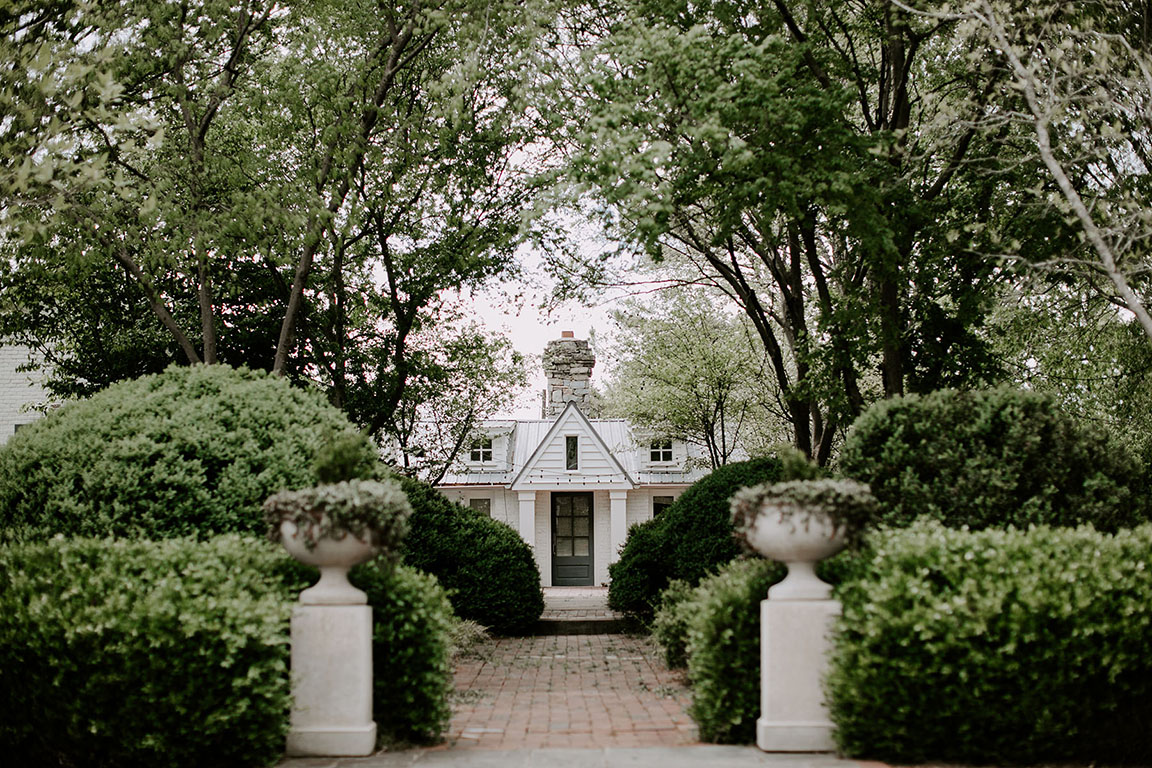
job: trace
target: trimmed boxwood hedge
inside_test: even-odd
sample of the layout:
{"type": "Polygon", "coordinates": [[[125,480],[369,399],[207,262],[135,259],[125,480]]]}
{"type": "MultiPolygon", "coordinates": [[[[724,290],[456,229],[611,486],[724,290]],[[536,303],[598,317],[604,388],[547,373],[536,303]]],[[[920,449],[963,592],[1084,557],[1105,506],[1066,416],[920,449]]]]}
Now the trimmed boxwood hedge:
{"type": "Polygon", "coordinates": [[[170,368],[162,373],[112,385],[86,401],[71,403],[17,432],[0,450],[0,540],[39,540],[58,533],[70,536],[160,538],[191,536],[201,538],[232,532],[259,534],[263,526],[260,505],[271,493],[314,485],[313,460],[319,446],[331,437],[354,429],[342,413],[316,393],[295,388],[278,376],[220,365],[170,368]]]}
{"type": "Polygon", "coordinates": [[[609,603],[613,608],[645,621],[651,620],[661,593],[674,578],[693,584],[737,556],[739,549],[733,533],[729,500],[739,488],[782,479],[782,461],[775,457],[763,457],[722,466],[692,485],[658,518],[630,528],[618,561],[610,565],[609,603]]]}
{"type": "MultiPolygon", "coordinates": [[[[316,571],[291,559],[278,547],[254,538],[229,535],[206,541],[175,539],[160,541],[54,539],[46,543],[0,545],[0,738],[9,764],[106,768],[268,765],[282,755],[290,705],[289,618],[298,591],[316,580],[316,571]]],[[[353,569],[352,581],[368,593],[374,616],[374,711],[382,743],[430,743],[440,738],[450,716],[451,674],[447,636],[454,620],[444,592],[430,576],[403,566],[392,569],[381,559],[353,569]]]]}
{"type": "Polygon", "coordinates": [[[882,522],[903,526],[922,516],[939,520],[951,527],[1027,526],[1033,524],[1068,526],[1090,523],[1100,530],[1115,530],[1150,520],[1152,507],[1143,465],[1126,447],[1092,425],[1077,421],[1049,395],[1007,388],[984,391],[943,390],[926,395],[895,398],[875,404],[858,418],[847,435],[839,466],[847,476],[869,484],[882,509],[882,522]]]}
{"type": "Polygon", "coordinates": [[[695,605],[687,610],[686,651],[688,674],[692,689],[692,702],[688,711],[698,726],[701,740],[709,742],[742,744],[754,742],[756,721],[760,714],[760,603],[766,596],[769,586],[782,578],[785,570],[782,564],[758,558],[735,560],[701,582],[694,594],[695,605]]]}
{"type": "Polygon", "coordinates": [[[409,520],[410,529],[403,546],[403,559],[405,563],[435,576],[446,590],[458,617],[475,621],[497,634],[518,634],[530,630],[543,612],[544,605],[539,571],[530,547],[511,527],[484,514],[450,501],[431,486],[411,478],[399,478],[414,510],[409,520]]]}
{"type": "Polygon", "coordinates": [[[1055,762],[1152,764],[1152,657],[1149,653],[1152,619],[1152,525],[1106,535],[1089,528],[957,531],[927,520],[908,528],[875,535],[862,572],[839,590],[843,608],[827,683],[827,695],[839,745],[849,756],[903,764],[943,761],[985,764],[1055,762]]]}
{"type": "Polygon", "coordinates": [[[179,539],[160,542],[55,539],[46,544],[0,546],[0,742],[9,765],[62,765],[107,768],[268,765],[282,753],[289,715],[288,650],[289,588],[278,578],[285,556],[254,540],[232,536],[199,543],[179,539]]]}

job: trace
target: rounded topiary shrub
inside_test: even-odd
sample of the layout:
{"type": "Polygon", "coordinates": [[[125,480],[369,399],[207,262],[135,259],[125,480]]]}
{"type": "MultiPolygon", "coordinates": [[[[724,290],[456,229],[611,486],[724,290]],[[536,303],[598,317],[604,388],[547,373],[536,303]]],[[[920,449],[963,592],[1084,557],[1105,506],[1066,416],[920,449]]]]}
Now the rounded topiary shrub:
{"type": "Polygon", "coordinates": [[[353,568],[349,576],[353,585],[365,591],[373,611],[373,712],[382,742],[427,744],[439,741],[451,717],[449,697],[452,691],[452,673],[450,639],[456,621],[446,593],[433,576],[404,565],[392,566],[383,557],[353,568]]]}
{"type": "Polygon", "coordinates": [[[979,765],[1076,763],[1152,765],[1152,656],[1147,652],[1152,622],[1152,525],[1106,534],[1087,528],[951,530],[934,521],[921,521],[910,527],[872,534],[856,575],[840,587],[843,610],[834,642],[825,692],[839,745],[848,756],[897,764],[956,763],[979,765]]]}
{"type": "Polygon", "coordinates": [[[517,634],[529,630],[539,618],[544,608],[539,572],[531,549],[514,529],[477,511],[451,502],[432,487],[411,478],[402,478],[401,482],[414,510],[409,520],[410,529],[403,547],[404,562],[436,577],[446,590],[458,617],[475,621],[497,634],[517,634]]]}
{"type": "Polygon", "coordinates": [[[760,603],[766,596],[769,586],[782,578],[785,569],[782,564],[757,557],[731,562],[715,574],[701,581],[691,599],[695,605],[680,608],[687,619],[686,650],[688,673],[693,692],[689,713],[698,725],[701,741],[742,744],[755,742],[755,725],[760,712],[760,603]]]}
{"type": "Polygon", "coordinates": [[[668,540],[664,533],[664,520],[663,516],[630,526],[618,560],[609,565],[610,579],[608,601],[610,607],[636,617],[646,617],[654,611],[653,602],[669,584],[671,568],[668,559],[668,540]]]}
{"type": "Polygon", "coordinates": [[[843,474],[868,484],[882,507],[881,521],[904,526],[920,516],[937,519],[952,527],[981,528],[991,526],[1043,524],[1066,526],[1089,523],[1103,530],[1113,530],[1148,520],[1150,509],[1143,468],[1125,447],[1091,425],[1076,422],[1053,398],[1032,392],[1003,388],[987,391],[964,392],[945,390],[926,395],[896,398],[874,405],[857,419],[847,436],[840,464],[843,474]]]}
{"type": "Polygon", "coordinates": [[[273,492],[315,484],[312,463],[319,446],[336,435],[353,429],[343,414],[317,393],[294,388],[284,379],[244,369],[200,365],[169,368],[163,373],[113,385],[88,400],[69,404],[17,433],[0,450],[0,539],[40,538],[57,533],[79,536],[205,537],[226,532],[260,533],[262,526],[261,503],[273,492]]]}
{"type": "Polygon", "coordinates": [[[54,539],[45,543],[0,545],[0,740],[8,766],[85,766],[103,768],[268,765],[283,752],[290,702],[288,677],[290,589],[283,579],[284,554],[263,541],[228,535],[208,542],[54,539]]]}
{"type": "Polygon", "coordinates": [[[661,593],[672,579],[680,579],[694,585],[707,574],[736,557],[740,551],[734,535],[729,500],[742,487],[782,480],[782,461],[776,457],[764,457],[722,466],[692,485],[659,517],[649,523],[631,528],[618,561],[610,569],[609,602],[614,608],[646,621],[651,619],[661,593]]]}

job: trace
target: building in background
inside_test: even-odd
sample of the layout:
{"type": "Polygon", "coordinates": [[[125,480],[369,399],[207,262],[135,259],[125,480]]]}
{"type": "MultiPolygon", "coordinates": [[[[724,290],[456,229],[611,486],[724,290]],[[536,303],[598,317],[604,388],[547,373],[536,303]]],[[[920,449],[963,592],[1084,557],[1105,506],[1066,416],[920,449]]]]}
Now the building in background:
{"type": "Polygon", "coordinates": [[[41,404],[48,399],[48,394],[40,385],[40,372],[18,370],[36,359],[34,353],[28,347],[17,345],[0,345],[0,445],[6,442],[16,430],[40,417],[41,413],[31,408],[41,404]]]}
{"type": "Polygon", "coordinates": [[[561,338],[548,343],[543,358],[547,386],[540,420],[492,420],[483,423],[475,432],[467,448],[437,487],[448,498],[486,513],[516,529],[534,550],[544,586],[600,585],[609,582],[608,565],[616,560],[629,526],[651,519],[665,508],[694,481],[706,474],[704,457],[684,443],[647,434],[621,419],[592,419],[585,414],[592,404],[591,373],[596,361],[587,341],[575,339],[572,332],[564,331],[561,338]]]}

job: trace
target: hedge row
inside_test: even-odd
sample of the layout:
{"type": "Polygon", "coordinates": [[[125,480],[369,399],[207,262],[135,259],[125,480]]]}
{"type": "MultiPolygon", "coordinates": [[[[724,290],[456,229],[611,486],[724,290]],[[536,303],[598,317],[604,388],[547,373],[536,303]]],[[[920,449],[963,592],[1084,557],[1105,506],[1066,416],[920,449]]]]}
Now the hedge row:
{"type": "Polygon", "coordinates": [[[1093,425],[1078,421],[1048,395],[1008,388],[983,391],[943,390],[926,395],[895,398],[875,404],[856,420],[846,438],[839,466],[844,475],[868,484],[883,509],[882,522],[904,526],[919,518],[938,519],[954,529],[1036,525],[1073,526],[1089,523],[1101,530],[1113,531],[1152,520],[1152,496],[1147,491],[1146,469],[1130,450],[1093,425]]]}
{"type": "Polygon", "coordinates": [[[400,480],[414,508],[409,520],[410,529],[402,548],[405,563],[435,576],[447,592],[458,617],[477,622],[497,634],[516,634],[528,631],[541,616],[544,606],[539,571],[530,547],[511,527],[484,514],[450,501],[432,487],[409,478],[400,480]]]}
{"type": "MultiPolygon", "coordinates": [[[[282,753],[290,703],[288,663],[288,621],[295,593],[314,578],[277,548],[248,537],[226,536],[203,542],[177,539],[155,542],[75,539],[0,547],[0,743],[5,744],[5,759],[19,765],[118,766],[253,766],[273,763],[282,753]]],[[[374,607],[376,676],[375,712],[383,740],[428,741],[438,737],[447,721],[450,679],[446,633],[452,619],[445,597],[432,578],[402,567],[393,571],[362,568],[353,578],[368,591],[374,607]]]]}
{"type": "Polygon", "coordinates": [[[116,384],[86,400],[70,404],[14,434],[0,452],[0,541],[37,541],[58,534],[89,537],[124,536],[139,538],[207,537],[235,532],[259,535],[263,527],[260,505],[273,492],[316,484],[311,463],[326,438],[353,430],[345,416],[318,393],[295,388],[282,378],[221,365],[168,368],[164,373],[116,384]]]}
{"type": "Polygon", "coordinates": [[[839,590],[843,608],[827,689],[839,746],[849,755],[905,764],[925,762],[1032,763],[1043,761],[1126,762],[1148,765],[1152,757],[1152,653],[1152,525],[1108,535],[1088,528],[1015,530],[955,531],[933,523],[876,536],[862,572],[839,590]]]}

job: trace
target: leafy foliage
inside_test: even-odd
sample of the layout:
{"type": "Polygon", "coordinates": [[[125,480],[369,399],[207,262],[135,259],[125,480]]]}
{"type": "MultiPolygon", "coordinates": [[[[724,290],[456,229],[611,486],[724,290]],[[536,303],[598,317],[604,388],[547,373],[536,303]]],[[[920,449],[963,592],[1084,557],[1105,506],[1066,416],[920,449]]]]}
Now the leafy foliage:
{"type": "Polygon", "coordinates": [[[1149,520],[1150,511],[1143,470],[1131,452],[1099,430],[1076,421],[1050,397],[1031,392],[1002,388],[976,392],[939,391],[928,395],[897,398],[874,405],[858,419],[848,434],[841,460],[842,472],[869,485],[882,507],[882,521],[902,526],[921,516],[940,520],[951,527],[1026,526],[1031,524],[1074,525],[1087,522],[1107,531],[1149,520]]]}
{"type": "Polygon", "coordinates": [[[646,305],[633,301],[613,313],[613,320],[618,329],[611,353],[616,362],[605,397],[605,415],[624,418],[661,436],[701,446],[713,469],[726,463],[735,453],[754,454],[785,436],[784,429],[771,411],[776,399],[765,386],[764,352],[746,318],[717,311],[714,295],[680,290],[661,294],[661,298],[646,305]]]}
{"type": "Polygon", "coordinates": [[[0,449],[0,538],[40,537],[59,533],[80,536],[206,537],[223,532],[262,533],[261,502],[276,491],[313,485],[312,462],[322,436],[352,429],[342,414],[316,394],[293,388],[283,379],[251,371],[220,366],[170,367],[166,372],[115,385],[85,401],[69,404],[20,431],[0,449]]]}
{"type": "MultiPolygon", "coordinates": [[[[519,379],[518,363],[505,344],[469,326],[451,297],[510,271],[527,215],[531,170],[512,160],[535,135],[532,113],[520,107],[540,20],[550,18],[549,2],[451,0],[378,7],[362,0],[281,3],[203,0],[185,8],[160,0],[80,6],[13,0],[0,15],[0,51],[11,66],[0,71],[0,109],[7,117],[0,139],[0,193],[6,204],[0,245],[0,336],[16,338],[47,355],[51,391],[89,394],[113,381],[157,371],[173,361],[219,363],[269,369],[318,384],[370,434],[409,441],[413,414],[443,416],[462,402],[476,419],[499,400],[491,392],[519,379]]],[[[471,423],[455,423],[452,435],[468,432],[471,423]]]]}
{"type": "Polygon", "coordinates": [[[288,650],[289,591],[274,577],[285,557],[257,539],[226,536],[207,542],[172,540],[162,542],[53,539],[47,543],[0,546],[0,741],[5,744],[6,759],[15,765],[68,765],[106,768],[266,765],[280,757],[289,719],[288,650]]]}
{"type": "Polygon", "coordinates": [[[696,587],[683,580],[672,580],[660,594],[659,602],[651,626],[652,635],[663,652],[665,664],[671,668],[685,668],[687,664],[687,639],[688,629],[698,604],[694,599],[696,587]]]}
{"type": "Polygon", "coordinates": [[[888,3],[818,3],[784,0],[755,6],[736,0],[695,4],[623,0],[573,12],[581,65],[564,83],[558,113],[567,114],[566,135],[577,148],[569,165],[580,194],[595,194],[609,234],[629,253],[642,252],[675,265],[674,280],[723,292],[747,316],[757,335],[796,446],[826,465],[841,430],[875,397],[948,386],[977,386],[1000,374],[980,328],[1003,274],[991,260],[974,259],[946,236],[952,226],[967,227],[973,247],[988,245],[990,224],[1020,211],[1012,182],[1020,168],[997,161],[1012,145],[1003,134],[992,139],[971,124],[986,111],[996,76],[966,60],[953,26],[888,3]],[[882,381],[869,381],[868,371],[879,366],[882,381]],[[978,175],[985,165],[1000,175],[978,175]]]}
{"type": "Polygon", "coordinates": [[[531,550],[518,533],[508,526],[477,511],[451,502],[430,486],[410,478],[402,478],[401,483],[413,507],[409,533],[404,544],[404,563],[435,576],[448,593],[458,617],[478,622],[494,633],[513,634],[525,632],[539,619],[544,607],[538,568],[531,550]]]}
{"type": "Polygon", "coordinates": [[[447,595],[434,577],[403,565],[392,567],[385,559],[379,558],[354,568],[350,573],[350,582],[366,592],[373,611],[373,710],[380,741],[425,744],[439,741],[451,717],[449,697],[452,690],[451,635],[457,622],[447,595]]]}
{"type": "Polygon", "coordinates": [[[937,761],[988,764],[1086,761],[1148,763],[1152,750],[1147,724],[1152,696],[1152,663],[1146,650],[1152,627],[1152,525],[1107,535],[1087,528],[1059,529],[956,531],[928,521],[872,538],[872,551],[862,574],[841,588],[842,610],[826,690],[840,748],[850,756],[912,764],[937,761]]]}
{"type": "Polygon", "coordinates": [[[687,638],[686,649],[688,672],[693,691],[693,699],[689,711],[699,728],[701,740],[722,743],[751,743],[755,741],[755,722],[760,713],[760,619],[759,604],[765,597],[769,586],[780,579],[784,570],[781,564],[757,558],[736,560],[702,581],[694,593],[695,607],[679,609],[687,619],[687,638]]]}
{"type": "Polygon", "coordinates": [[[725,465],[693,484],[660,517],[630,529],[618,561],[610,566],[609,602],[614,608],[646,620],[651,619],[660,594],[672,579],[681,579],[693,584],[718,567],[739,555],[731,519],[729,500],[734,493],[745,486],[780,480],[782,463],[774,456],[725,465]]]}
{"type": "Polygon", "coordinates": [[[736,537],[742,544],[747,545],[747,535],[766,504],[777,511],[780,520],[797,519],[793,524],[807,525],[809,519],[815,517],[830,520],[835,530],[844,532],[850,544],[858,543],[864,529],[876,519],[878,510],[876,501],[866,485],[851,480],[833,479],[819,479],[760,484],[737,491],[731,498],[732,519],[736,537]]]}
{"type": "Polygon", "coordinates": [[[349,535],[362,540],[370,540],[383,557],[387,557],[396,552],[408,529],[407,521],[412,509],[406,496],[396,481],[351,480],[292,491],[282,491],[268,498],[263,505],[269,540],[280,542],[282,534],[281,523],[290,522],[296,527],[295,535],[303,538],[306,547],[312,550],[322,538],[337,538],[332,534],[349,535]]]}

